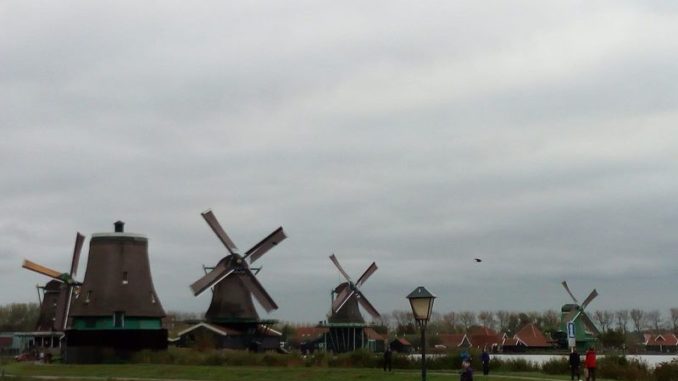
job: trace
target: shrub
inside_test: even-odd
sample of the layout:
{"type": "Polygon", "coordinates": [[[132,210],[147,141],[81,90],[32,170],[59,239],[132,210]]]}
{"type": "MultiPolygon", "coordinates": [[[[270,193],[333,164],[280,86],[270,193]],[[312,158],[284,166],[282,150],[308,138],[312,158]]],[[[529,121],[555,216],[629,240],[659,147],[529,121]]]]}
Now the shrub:
{"type": "Polygon", "coordinates": [[[654,372],[654,377],[656,381],[678,381],[678,360],[674,360],[670,362],[664,362],[657,365],[654,372]]]}
{"type": "Polygon", "coordinates": [[[568,359],[564,358],[552,358],[552,359],[545,361],[541,366],[543,372],[547,374],[569,374],[570,368],[568,359]]]}
{"type": "Polygon", "coordinates": [[[608,355],[603,358],[598,359],[597,364],[597,376],[601,378],[608,378],[617,380],[640,381],[651,380],[651,373],[646,363],[633,359],[629,359],[624,356],[608,355]]]}

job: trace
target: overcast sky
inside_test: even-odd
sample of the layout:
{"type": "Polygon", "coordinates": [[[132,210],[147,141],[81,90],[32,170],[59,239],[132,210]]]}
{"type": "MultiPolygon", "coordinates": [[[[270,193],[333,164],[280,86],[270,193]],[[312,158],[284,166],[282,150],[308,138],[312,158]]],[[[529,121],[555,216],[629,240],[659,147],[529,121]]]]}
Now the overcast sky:
{"type": "MultiPolygon", "coordinates": [[[[678,266],[678,8],[668,1],[198,1],[7,1],[0,2],[0,303],[37,301],[35,286],[46,278],[20,268],[23,257],[66,272],[76,231],[86,234],[111,231],[114,220],[124,220],[128,231],[147,235],[154,283],[166,311],[206,311],[211,298],[208,292],[195,299],[187,286],[202,275],[202,265],[213,265],[227,253],[199,214],[210,207],[237,245],[245,250],[282,224],[289,238],[257,262],[264,266],[258,278],[281,307],[266,318],[313,322],[324,319],[329,309],[330,291],[341,279],[327,256],[334,252],[354,280],[375,260],[379,268],[362,290],[380,312],[410,309],[404,296],[421,284],[438,296],[434,310],[554,310],[570,300],[559,283],[566,279],[580,301],[595,287],[600,292],[590,309],[657,308],[664,313],[677,306],[678,266]]],[[[87,263],[80,262],[80,279],[87,263]]]]}

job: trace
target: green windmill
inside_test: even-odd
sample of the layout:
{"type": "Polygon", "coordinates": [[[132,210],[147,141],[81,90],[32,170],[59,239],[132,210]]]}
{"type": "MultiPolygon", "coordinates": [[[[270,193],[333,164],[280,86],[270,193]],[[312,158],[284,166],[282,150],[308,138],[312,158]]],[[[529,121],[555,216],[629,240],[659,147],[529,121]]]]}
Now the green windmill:
{"type": "Polygon", "coordinates": [[[594,345],[600,332],[592,320],[584,310],[598,294],[596,290],[592,290],[586,299],[580,304],[570,290],[565,280],[561,283],[575,304],[566,304],[561,307],[561,337],[565,340],[560,344],[567,347],[567,327],[569,322],[572,322],[574,326],[574,333],[577,350],[581,352],[594,345]]]}

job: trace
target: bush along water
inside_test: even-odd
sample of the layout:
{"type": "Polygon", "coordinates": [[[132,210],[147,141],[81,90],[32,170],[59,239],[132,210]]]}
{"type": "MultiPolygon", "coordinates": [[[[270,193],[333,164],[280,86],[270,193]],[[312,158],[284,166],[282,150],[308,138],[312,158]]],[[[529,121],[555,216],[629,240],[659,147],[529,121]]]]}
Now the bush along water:
{"type": "MultiPolygon", "coordinates": [[[[298,352],[283,354],[269,352],[265,353],[256,353],[228,350],[210,350],[200,351],[184,348],[172,348],[166,351],[144,351],[136,353],[131,362],[141,363],[189,365],[236,366],[299,367],[316,367],[379,368],[383,367],[383,357],[381,353],[373,353],[366,350],[358,350],[353,352],[338,354],[319,352],[303,356],[298,352]]],[[[660,364],[653,370],[645,362],[616,355],[607,355],[598,358],[597,374],[598,378],[626,381],[678,381],[678,360],[660,364]]],[[[569,375],[568,360],[564,357],[549,360],[540,365],[523,359],[505,359],[493,358],[490,363],[491,372],[541,372],[553,375],[569,375]]],[[[446,371],[455,371],[461,368],[461,352],[453,351],[427,356],[427,368],[431,370],[446,371]]],[[[393,353],[392,364],[393,369],[420,369],[422,359],[418,356],[410,356],[406,354],[393,353]]],[[[480,354],[471,350],[471,366],[477,370],[481,369],[480,354]]]]}

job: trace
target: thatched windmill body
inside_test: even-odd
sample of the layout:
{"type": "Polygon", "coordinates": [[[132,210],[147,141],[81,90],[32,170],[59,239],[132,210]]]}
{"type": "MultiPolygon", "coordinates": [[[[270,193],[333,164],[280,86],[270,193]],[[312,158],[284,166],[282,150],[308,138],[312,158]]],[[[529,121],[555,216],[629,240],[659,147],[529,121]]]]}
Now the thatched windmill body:
{"type": "Polygon", "coordinates": [[[380,319],[380,314],[368,300],[363,293],[360,288],[377,269],[376,263],[373,262],[357,280],[353,282],[341,265],[333,253],[329,258],[346,281],[341,283],[332,290],[331,310],[326,325],[329,329],[327,335],[327,345],[330,350],[336,353],[347,352],[366,347],[369,343],[365,330],[368,326],[360,312],[359,306],[363,307],[374,319],[380,319]]]}
{"type": "Polygon", "coordinates": [[[228,333],[220,336],[217,345],[221,347],[241,349],[245,348],[258,350],[279,348],[280,335],[268,327],[277,321],[260,319],[253,302],[254,298],[269,313],[279,307],[258,280],[250,265],[259,259],[271,249],[286,238],[283,228],[278,228],[246,252],[242,253],[222,228],[212,211],[208,210],[201,215],[229,252],[213,267],[206,268],[209,272],[189,286],[196,297],[211,288],[212,292],[212,299],[205,316],[206,323],[211,325],[213,331],[219,331],[228,333]]]}
{"type": "Polygon", "coordinates": [[[161,323],[165,313],[153,285],[148,252],[148,239],[143,235],[124,232],[124,222],[116,221],[114,232],[92,234],[85,276],[78,295],[73,301],[70,311],[71,325],[66,331],[66,344],[65,361],[70,362],[96,362],[107,361],[112,357],[124,359],[134,352],[147,349],[154,350],[162,350],[167,348],[167,331],[161,323]]]}

